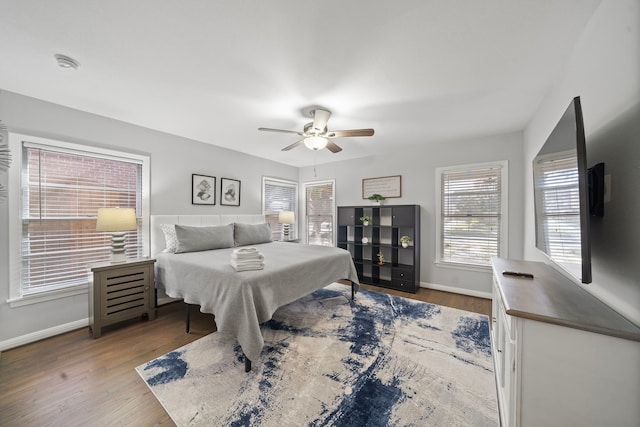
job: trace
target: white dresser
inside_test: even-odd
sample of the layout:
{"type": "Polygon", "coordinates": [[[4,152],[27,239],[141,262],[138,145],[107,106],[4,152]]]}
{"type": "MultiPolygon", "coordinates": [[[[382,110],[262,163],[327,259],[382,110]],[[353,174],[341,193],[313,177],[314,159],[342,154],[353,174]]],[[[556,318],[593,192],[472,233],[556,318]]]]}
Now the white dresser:
{"type": "Polygon", "coordinates": [[[640,329],[547,264],[493,258],[494,276],[491,335],[501,422],[503,426],[617,426],[640,426],[640,329]],[[534,279],[505,276],[502,271],[516,271],[534,274],[534,279]]]}

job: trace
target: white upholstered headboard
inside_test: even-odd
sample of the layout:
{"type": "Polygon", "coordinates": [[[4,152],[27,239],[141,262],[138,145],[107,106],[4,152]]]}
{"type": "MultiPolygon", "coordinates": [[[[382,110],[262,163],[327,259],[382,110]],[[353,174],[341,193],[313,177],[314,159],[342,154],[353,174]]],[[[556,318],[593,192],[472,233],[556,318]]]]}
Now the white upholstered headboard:
{"type": "Polygon", "coordinates": [[[224,225],[236,222],[240,223],[255,224],[265,223],[264,215],[260,214],[245,214],[243,215],[150,215],[150,256],[154,257],[165,249],[165,242],[164,235],[160,226],[162,224],[177,224],[191,226],[207,226],[224,225]]]}

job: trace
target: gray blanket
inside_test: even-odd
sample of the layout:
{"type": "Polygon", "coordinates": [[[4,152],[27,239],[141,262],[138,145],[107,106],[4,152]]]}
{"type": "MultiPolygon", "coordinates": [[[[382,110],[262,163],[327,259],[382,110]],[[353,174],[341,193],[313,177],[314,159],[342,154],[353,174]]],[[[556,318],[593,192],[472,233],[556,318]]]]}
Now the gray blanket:
{"type": "Polygon", "coordinates": [[[179,254],[165,253],[157,254],[156,275],[157,285],[165,290],[168,296],[183,299],[187,303],[200,305],[201,312],[214,314],[218,332],[235,336],[246,356],[253,361],[258,360],[264,343],[259,324],[271,319],[273,313],[280,307],[340,279],[347,279],[358,285],[357,273],[349,252],[339,248],[280,242],[271,243],[252,245],[264,255],[265,266],[263,270],[237,272],[230,264],[232,248],[179,254]]]}

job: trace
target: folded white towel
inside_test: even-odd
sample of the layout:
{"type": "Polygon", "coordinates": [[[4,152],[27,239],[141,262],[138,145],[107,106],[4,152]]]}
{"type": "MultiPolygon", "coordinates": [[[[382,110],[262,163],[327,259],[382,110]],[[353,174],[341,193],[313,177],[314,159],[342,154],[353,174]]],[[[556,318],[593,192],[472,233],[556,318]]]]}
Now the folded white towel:
{"type": "Polygon", "coordinates": [[[237,271],[259,270],[264,268],[264,257],[256,248],[250,247],[235,248],[231,255],[231,266],[237,271]]]}
{"type": "Polygon", "coordinates": [[[235,260],[231,260],[231,264],[237,266],[248,266],[259,265],[263,264],[263,259],[259,259],[257,260],[245,260],[241,261],[235,260]]]}
{"type": "Polygon", "coordinates": [[[249,271],[260,270],[264,269],[264,267],[260,267],[256,268],[252,267],[239,267],[234,269],[238,272],[249,271]]]}
{"type": "Polygon", "coordinates": [[[257,248],[251,247],[240,247],[242,248],[237,248],[233,250],[233,253],[236,254],[245,254],[258,252],[257,248]]]}
{"type": "Polygon", "coordinates": [[[256,253],[248,254],[235,254],[235,253],[231,255],[231,259],[240,261],[241,260],[260,260],[264,259],[264,256],[259,252],[254,252],[256,253]]]}
{"type": "Polygon", "coordinates": [[[244,261],[260,261],[264,260],[264,256],[260,252],[256,252],[256,254],[251,256],[236,256],[236,254],[231,255],[231,261],[243,262],[244,261]]]}
{"type": "Polygon", "coordinates": [[[253,263],[242,264],[238,265],[237,263],[231,262],[231,266],[237,271],[239,271],[260,270],[264,268],[264,263],[261,262],[253,263]]]}

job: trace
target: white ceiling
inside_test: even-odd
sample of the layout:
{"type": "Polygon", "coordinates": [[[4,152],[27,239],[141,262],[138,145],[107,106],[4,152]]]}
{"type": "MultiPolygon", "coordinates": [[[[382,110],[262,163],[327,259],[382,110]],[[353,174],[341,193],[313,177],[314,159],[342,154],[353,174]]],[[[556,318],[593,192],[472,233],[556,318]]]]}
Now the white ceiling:
{"type": "Polygon", "coordinates": [[[601,0],[415,0],[411,1],[333,0],[243,0],[0,0],[0,88],[92,113],[297,166],[368,156],[416,145],[522,130],[563,68],[576,41],[601,0]],[[310,105],[321,105],[333,111],[328,130],[374,127],[376,134],[370,138],[341,138],[334,141],[345,149],[336,155],[324,150],[316,155],[302,146],[286,153],[279,150],[297,140],[297,135],[257,132],[258,126],[299,130],[310,120],[301,113],[310,105]],[[53,57],[58,52],[73,57],[82,65],[75,71],[58,68],[53,57]]]}

